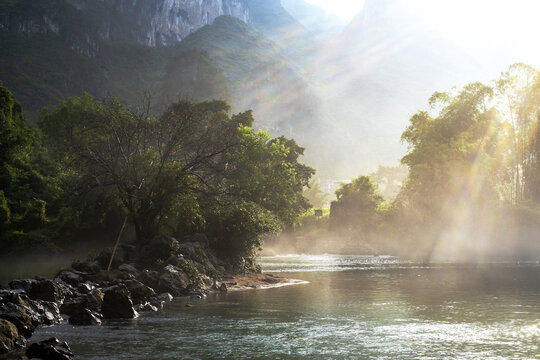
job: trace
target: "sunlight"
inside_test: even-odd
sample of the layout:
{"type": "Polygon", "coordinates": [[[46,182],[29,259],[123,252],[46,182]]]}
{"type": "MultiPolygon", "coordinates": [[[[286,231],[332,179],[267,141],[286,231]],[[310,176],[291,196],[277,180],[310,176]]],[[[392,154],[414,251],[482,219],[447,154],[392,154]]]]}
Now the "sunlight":
{"type": "Polygon", "coordinates": [[[327,14],[331,14],[335,15],[344,20],[351,20],[362,9],[364,4],[364,0],[353,1],[347,0],[336,0],[332,1],[324,0],[306,0],[308,3],[319,6],[325,10],[327,14]]]}
{"type": "Polygon", "coordinates": [[[540,28],[537,17],[540,12],[540,2],[521,0],[512,1],[500,0],[457,0],[450,2],[423,0],[415,0],[411,2],[427,21],[446,36],[478,59],[483,61],[483,57],[505,49],[513,48],[505,54],[508,64],[519,61],[523,61],[536,64],[540,63],[540,48],[533,45],[540,28]]]}

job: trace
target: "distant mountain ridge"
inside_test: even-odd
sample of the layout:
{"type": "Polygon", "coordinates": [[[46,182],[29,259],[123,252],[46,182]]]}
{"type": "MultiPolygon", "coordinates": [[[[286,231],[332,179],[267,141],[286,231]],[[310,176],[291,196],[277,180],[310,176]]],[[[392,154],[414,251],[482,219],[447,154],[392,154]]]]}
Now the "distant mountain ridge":
{"type": "MultiPolygon", "coordinates": [[[[35,121],[40,108],[53,106],[71,96],[79,96],[85,91],[99,97],[116,96],[128,104],[137,104],[144,92],[150,92],[161,106],[182,98],[191,100],[224,99],[230,103],[234,111],[253,110],[257,127],[269,129],[272,134],[293,137],[306,148],[306,160],[318,169],[320,178],[342,179],[373,171],[379,164],[394,165],[405,150],[398,140],[413,112],[427,105],[427,98],[435,91],[441,91],[462,83],[466,76],[478,70],[478,66],[459,49],[426,25],[400,0],[366,0],[364,10],[339,34],[320,37],[316,26],[296,13],[297,19],[285,9],[279,0],[92,0],[4,0],[0,6],[0,80],[20,99],[30,120],[35,121]]],[[[300,0],[282,0],[291,8],[307,8],[316,19],[322,12],[300,0]]]]}
{"type": "Polygon", "coordinates": [[[7,0],[0,7],[0,29],[29,33],[50,33],[71,32],[78,34],[83,33],[94,42],[102,40],[151,46],[168,46],[177,44],[190,34],[205,25],[211,24],[217,17],[228,14],[249,24],[251,20],[247,0],[203,0],[199,1],[181,0],[109,0],[105,1],[87,0],[41,0],[36,2],[21,0],[7,0]]]}

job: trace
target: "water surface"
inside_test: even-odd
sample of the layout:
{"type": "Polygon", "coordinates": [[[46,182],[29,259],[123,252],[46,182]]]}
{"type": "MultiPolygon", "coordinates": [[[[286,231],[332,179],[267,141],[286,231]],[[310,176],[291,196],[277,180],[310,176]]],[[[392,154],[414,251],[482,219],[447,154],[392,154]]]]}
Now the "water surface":
{"type": "Polygon", "coordinates": [[[163,312],[143,315],[134,321],[109,322],[99,327],[75,327],[67,324],[38,330],[32,341],[52,336],[68,341],[79,359],[419,359],[540,359],[540,266],[536,263],[462,264],[422,264],[407,262],[388,256],[351,256],[324,255],[320,256],[263,257],[259,261],[265,271],[309,281],[309,284],[214,295],[202,300],[177,300],[163,312]]]}

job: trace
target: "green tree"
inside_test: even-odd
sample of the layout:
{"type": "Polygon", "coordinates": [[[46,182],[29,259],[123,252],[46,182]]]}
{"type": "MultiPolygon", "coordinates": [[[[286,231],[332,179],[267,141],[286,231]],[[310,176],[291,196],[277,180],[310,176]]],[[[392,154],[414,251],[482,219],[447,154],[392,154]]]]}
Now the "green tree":
{"type": "Polygon", "coordinates": [[[5,254],[19,250],[52,248],[56,246],[50,241],[55,234],[56,221],[55,216],[60,210],[58,199],[61,193],[52,175],[55,170],[48,158],[45,150],[41,145],[39,135],[35,130],[28,127],[24,118],[21,105],[13,96],[9,90],[0,84],[0,241],[5,254]]]}
{"type": "Polygon", "coordinates": [[[321,188],[319,182],[317,178],[313,178],[310,182],[308,186],[304,188],[303,195],[309,202],[314,208],[320,208],[328,206],[329,198],[328,200],[329,194],[325,193],[321,188]]]}
{"type": "Polygon", "coordinates": [[[504,72],[496,83],[500,101],[499,109],[503,116],[508,129],[506,138],[509,152],[503,154],[507,163],[512,165],[504,168],[504,176],[510,184],[510,192],[504,196],[514,204],[524,201],[526,193],[533,194],[533,189],[537,184],[536,180],[535,137],[536,139],[538,109],[540,105],[540,72],[529,64],[517,63],[510,66],[508,71],[504,72]],[[531,186],[528,186],[526,178],[531,180],[531,186]]]}
{"type": "Polygon", "coordinates": [[[376,229],[375,221],[377,214],[377,209],[384,199],[379,193],[377,186],[368,176],[362,176],[353,179],[351,183],[343,184],[335,193],[338,200],[331,202],[330,215],[330,226],[334,228],[343,227],[350,227],[364,231],[370,231],[376,229]]]}
{"type": "Polygon", "coordinates": [[[314,171],[297,161],[304,151],[292,140],[281,138],[273,139],[264,132],[255,133],[251,127],[254,120],[250,111],[230,116],[228,104],[220,101],[209,101],[195,104],[183,101],[173,104],[159,117],[150,116],[146,106],[140,111],[131,111],[116,100],[98,101],[88,95],[63,102],[51,112],[45,112],[39,124],[46,137],[51,151],[62,165],[61,176],[64,186],[68,187],[90,207],[99,199],[103,203],[116,202],[129,217],[135,228],[139,249],[151,238],[159,233],[182,235],[199,231],[207,233],[213,245],[222,255],[239,258],[251,256],[260,245],[260,236],[294,222],[309,204],[301,193],[314,171]]]}
{"type": "Polygon", "coordinates": [[[261,244],[261,234],[275,232],[296,222],[298,218],[310,205],[302,194],[303,187],[309,182],[314,170],[298,161],[304,149],[298,146],[295,141],[282,137],[273,139],[264,131],[255,132],[248,126],[242,126],[238,129],[242,135],[240,145],[227,153],[227,166],[222,178],[221,185],[223,190],[217,198],[213,198],[211,204],[203,206],[206,211],[207,224],[206,229],[219,252],[229,257],[250,257],[261,244]]]}
{"type": "Polygon", "coordinates": [[[239,143],[238,125],[243,116],[229,116],[227,112],[229,108],[225,103],[217,101],[196,104],[181,102],[174,104],[162,115],[156,118],[149,116],[148,111],[134,112],[127,109],[116,100],[97,101],[87,94],[79,98],[73,98],[57,106],[53,112],[44,114],[40,124],[54,153],[70,173],[70,180],[81,193],[88,193],[97,188],[109,188],[128,215],[135,226],[137,241],[140,246],[163,230],[164,226],[181,217],[185,222],[198,216],[196,206],[190,209],[178,205],[186,202],[194,204],[195,188],[204,186],[214,174],[222,170],[220,158],[227,150],[239,143]]]}
{"type": "Polygon", "coordinates": [[[444,217],[443,210],[455,208],[455,202],[465,196],[466,201],[483,203],[496,198],[494,172],[496,160],[494,156],[497,140],[498,126],[495,109],[487,107],[493,95],[493,89],[480,83],[466,85],[454,98],[448,94],[436,93],[430,100],[431,108],[442,107],[437,116],[433,117],[426,111],[419,112],[411,117],[409,126],[404,132],[401,139],[409,144],[409,153],[402,158],[402,163],[409,167],[409,176],[399,198],[409,212],[412,211],[424,220],[444,217]]]}

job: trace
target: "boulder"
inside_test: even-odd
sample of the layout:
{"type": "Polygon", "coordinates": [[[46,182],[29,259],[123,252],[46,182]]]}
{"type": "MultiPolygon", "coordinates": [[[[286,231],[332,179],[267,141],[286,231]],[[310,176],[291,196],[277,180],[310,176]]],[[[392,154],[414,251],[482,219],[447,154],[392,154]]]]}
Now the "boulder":
{"type": "Polygon", "coordinates": [[[90,293],[86,295],[86,307],[100,313],[104,298],[104,293],[101,289],[97,288],[94,288],[90,293]]]}
{"type": "Polygon", "coordinates": [[[181,244],[184,243],[198,243],[203,246],[206,247],[210,246],[209,245],[209,241],[206,235],[201,233],[197,233],[192,235],[187,235],[183,237],[182,238],[181,244]]]}
{"type": "Polygon", "coordinates": [[[60,279],[60,278],[56,277],[53,281],[58,285],[60,292],[61,296],[64,300],[73,298],[76,294],[75,288],[71,285],[60,279]]]}
{"type": "Polygon", "coordinates": [[[156,290],[159,284],[159,278],[160,274],[157,271],[145,269],[146,270],[142,270],[138,278],[141,282],[150,287],[156,290]]]}
{"type": "Polygon", "coordinates": [[[18,280],[14,280],[9,283],[9,287],[12,289],[19,289],[24,291],[28,294],[29,293],[31,288],[36,281],[37,280],[29,279],[16,279],[18,280]]]}
{"type": "Polygon", "coordinates": [[[155,265],[158,260],[165,261],[172,255],[178,256],[179,244],[177,240],[171,237],[163,235],[158,235],[148,242],[142,249],[141,253],[142,255],[139,260],[140,263],[150,265],[155,265]]]}
{"type": "Polygon", "coordinates": [[[78,271],[90,274],[96,273],[100,270],[102,269],[99,262],[96,260],[91,260],[93,261],[80,262],[78,261],[73,263],[72,266],[73,269],[78,271]]]}
{"type": "Polygon", "coordinates": [[[19,334],[16,326],[11,322],[4,319],[0,319],[0,354],[6,353],[12,350],[16,347],[16,343],[19,337],[19,334]]]}
{"type": "Polygon", "coordinates": [[[34,321],[29,311],[23,306],[11,303],[0,304],[0,319],[6,320],[10,322],[16,326],[19,334],[21,334],[27,338],[31,336],[37,324],[34,321]]]}
{"type": "Polygon", "coordinates": [[[161,308],[163,307],[159,308],[148,302],[143,302],[145,303],[138,304],[136,307],[137,311],[143,312],[148,311],[158,312],[158,309],[163,309],[161,308]]]}
{"type": "Polygon", "coordinates": [[[98,313],[100,313],[103,302],[104,294],[102,290],[98,288],[95,288],[89,293],[69,301],[65,301],[60,308],[61,313],[71,316],[78,312],[82,311],[82,309],[88,309],[98,313]]]}
{"type": "Polygon", "coordinates": [[[133,265],[129,264],[123,264],[118,267],[118,270],[132,274],[135,276],[137,276],[139,272],[133,265]]]}
{"type": "Polygon", "coordinates": [[[149,302],[158,309],[162,310],[165,303],[171,302],[173,300],[173,296],[169,293],[163,293],[149,299],[149,302]]]}
{"type": "Polygon", "coordinates": [[[62,272],[58,274],[57,278],[61,279],[64,282],[74,287],[77,287],[83,280],[82,274],[71,271],[62,271],[62,272]]]}
{"type": "Polygon", "coordinates": [[[35,358],[46,360],[71,360],[74,355],[66,342],[61,342],[55,337],[36,343],[31,344],[27,349],[26,354],[30,359],[35,358]]]}
{"type": "MultiPolygon", "coordinates": [[[[214,276],[218,273],[214,265],[215,261],[214,257],[211,253],[202,242],[196,241],[192,242],[184,242],[179,245],[179,253],[186,259],[192,260],[199,271],[199,272],[214,276]]],[[[203,240],[207,238],[205,236],[202,240],[200,236],[196,238],[198,238],[205,243],[207,243],[203,240]]]]}
{"type": "Polygon", "coordinates": [[[157,295],[152,288],[145,285],[141,282],[136,280],[128,280],[124,282],[130,293],[132,301],[136,304],[144,303],[150,298],[157,295]]]}
{"type": "Polygon", "coordinates": [[[111,319],[120,318],[127,318],[131,319],[136,317],[138,315],[133,306],[129,291],[125,285],[117,285],[104,290],[103,306],[102,304],[101,312],[105,318],[111,319]]]}
{"type": "Polygon", "coordinates": [[[172,265],[168,265],[163,269],[163,273],[160,275],[158,283],[158,288],[160,292],[168,292],[174,296],[178,296],[186,293],[190,283],[188,276],[180,269],[172,265]]]}
{"type": "Polygon", "coordinates": [[[73,325],[100,325],[102,322],[102,318],[101,314],[83,307],[80,307],[73,311],[73,312],[69,319],[69,323],[73,325]]]}
{"type": "Polygon", "coordinates": [[[39,324],[50,325],[61,323],[63,320],[61,316],[58,303],[54,302],[45,301],[39,300],[32,300],[29,307],[31,311],[30,312],[31,315],[35,324],[39,324]]]}
{"type": "Polygon", "coordinates": [[[28,307],[31,301],[26,294],[25,290],[16,289],[14,290],[0,290],[0,304],[11,303],[19,305],[28,307]]]}
{"type": "Polygon", "coordinates": [[[83,294],[87,294],[91,292],[95,287],[92,283],[86,282],[78,285],[77,290],[79,293],[83,294]]]}
{"type": "Polygon", "coordinates": [[[30,299],[41,300],[52,302],[57,302],[63,300],[62,292],[59,285],[53,281],[49,279],[36,279],[32,284],[28,292],[27,293],[30,299]]]}

